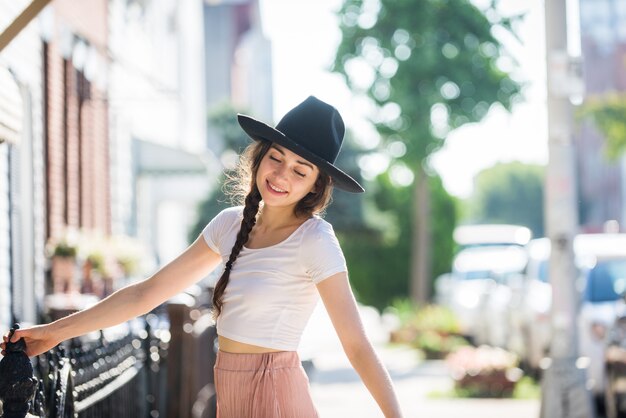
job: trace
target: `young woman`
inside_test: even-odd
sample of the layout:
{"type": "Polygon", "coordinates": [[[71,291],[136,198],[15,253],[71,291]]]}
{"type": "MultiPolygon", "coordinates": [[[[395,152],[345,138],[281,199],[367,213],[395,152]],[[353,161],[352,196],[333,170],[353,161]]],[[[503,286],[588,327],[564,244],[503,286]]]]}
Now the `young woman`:
{"type": "MultiPolygon", "coordinates": [[[[11,341],[25,338],[28,356],[37,355],[50,349],[62,341],[98,329],[109,327],[145,313],[204,277],[221,262],[226,266],[215,287],[213,302],[217,325],[219,349],[214,370],[219,418],[318,417],[309,392],[308,380],[296,352],[302,332],[320,296],[349,359],[386,417],[402,417],[390,377],[378,358],[364,331],[349,284],[345,260],[331,225],[318,216],[330,202],[333,186],[351,192],[364,192],[358,183],[334,165],[342,143],[345,129],[342,119],[335,108],[311,96],[286,114],[275,128],[245,115],[237,115],[241,127],[255,141],[242,156],[240,167],[246,174],[244,206],[226,209],[213,218],[193,244],[178,257],[146,280],[121,289],[92,307],[49,324],[16,331],[11,341]]],[[[6,335],[1,349],[6,347],[6,335]]]]}

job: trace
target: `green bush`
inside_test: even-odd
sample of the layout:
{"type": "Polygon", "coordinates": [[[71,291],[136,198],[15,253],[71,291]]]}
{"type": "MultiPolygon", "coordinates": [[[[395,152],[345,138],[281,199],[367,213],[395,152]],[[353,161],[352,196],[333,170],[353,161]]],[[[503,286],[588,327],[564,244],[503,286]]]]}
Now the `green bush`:
{"type": "Polygon", "coordinates": [[[409,344],[422,351],[427,359],[440,359],[460,347],[468,345],[467,341],[459,335],[460,329],[459,323],[453,312],[441,306],[435,305],[427,305],[423,307],[419,307],[407,300],[397,300],[393,303],[392,308],[400,320],[401,327],[392,333],[391,338],[392,342],[404,343],[409,344]]]}

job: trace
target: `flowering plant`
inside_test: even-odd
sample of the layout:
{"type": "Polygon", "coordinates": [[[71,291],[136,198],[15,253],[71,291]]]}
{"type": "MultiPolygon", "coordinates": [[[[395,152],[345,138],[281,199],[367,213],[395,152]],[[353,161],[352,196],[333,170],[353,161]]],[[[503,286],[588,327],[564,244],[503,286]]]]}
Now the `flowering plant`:
{"type": "Polygon", "coordinates": [[[46,245],[46,254],[50,257],[77,258],[79,250],[78,236],[75,230],[68,229],[58,237],[49,239],[46,245]]]}
{"type": "Polygon", "coordinates": [[[470,397],[494,397],[511,396],[516,383],[523,375],[522,371],[517,367],[518,363],[517,356],[501,348],[485,346],[476,347],[466,346],[458,349],[446,357],[446,362],[455,381],[455,389],[470,397]]]}
{"type": "Polygon", "coordinates": [[[132,276],[141,273],[141,263],[146,257],[146,251],[138,240],[128,236],[122,235],[118,235],[111,238],[111,246],[115,259],[126,276],[132,276]]]}
{"type": "Polygon", "coordinates": [[[444,358],[450,352],[461,346],[467,345],[467,341],[459,335],[460,328],[459,323],[454,313],[444,307],[436,305],[428,305],[420,307],[408,301],[397,301],[394,306],[401,323],[400,327],[391,334],[391,342],[407,343],[422,351],[428,359],[444,358]]]}

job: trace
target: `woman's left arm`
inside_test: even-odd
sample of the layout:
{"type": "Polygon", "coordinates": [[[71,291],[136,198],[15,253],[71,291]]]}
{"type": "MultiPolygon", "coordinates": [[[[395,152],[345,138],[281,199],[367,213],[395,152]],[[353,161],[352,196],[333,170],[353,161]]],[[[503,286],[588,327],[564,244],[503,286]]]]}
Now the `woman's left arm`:
{"type": "Polygon", "coordinates": [[[359,315],[356,302],[348,281],[347,273],[343,272],[334,275],[320,282],[317,287],[324,304],[346,354],[354,368],[360,376],[363,382],[381,409],[386,418],[395,418],[402,417],[399,405],[390,376],[375,352],[366,334],[359,315]]]}

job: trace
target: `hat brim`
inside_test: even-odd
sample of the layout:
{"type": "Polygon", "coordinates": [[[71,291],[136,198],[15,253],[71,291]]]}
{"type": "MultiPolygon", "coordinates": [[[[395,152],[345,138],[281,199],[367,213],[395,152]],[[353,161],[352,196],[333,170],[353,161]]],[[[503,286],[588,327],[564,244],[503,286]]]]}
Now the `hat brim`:
{"type": "Polygon", "coordinates": [[[246,115],[238,114],[238,121],[243,130],[254,140],[265,140],[279,144],[317,166],[322,171],[328,174],[333,180],[334,186],[342,190],[353,193],[363,193],[364,189],[359,183],[347,174],[329,162],[319,157],[298,144],[278,130],[258,120],[246,115]]]}

